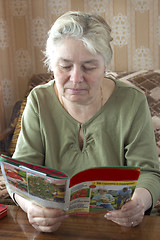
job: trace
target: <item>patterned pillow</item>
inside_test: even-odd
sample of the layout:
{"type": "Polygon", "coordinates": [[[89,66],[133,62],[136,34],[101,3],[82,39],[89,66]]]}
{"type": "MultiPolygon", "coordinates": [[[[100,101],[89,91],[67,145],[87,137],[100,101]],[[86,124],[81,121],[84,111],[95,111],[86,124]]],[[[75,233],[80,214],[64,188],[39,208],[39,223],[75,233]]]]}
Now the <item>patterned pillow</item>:
{"type": "Polygon", "coordinates": [[[155,71],[151,70],[153,71],[142,71],[127,73],[122,73],[118,74],[117,79],[127,83],[132,84],[138,87],[142,90],[143,90],[146,95],[151,113],[155,134],[157,146],[157,148],[159,156],[159,163],[160,161],[160,70],[155,71]]]}
{"type": "Polygon", "coordinates": [[[15,128],[13,134],[8,150],[9,155],[12,156],[15,150],[16,145],[17,141],[21,128],[21,120],[24,109],[26,105],[27,98],[23,98],[25,99],[22,101],[20,109],[19,114],[15,128]]]}

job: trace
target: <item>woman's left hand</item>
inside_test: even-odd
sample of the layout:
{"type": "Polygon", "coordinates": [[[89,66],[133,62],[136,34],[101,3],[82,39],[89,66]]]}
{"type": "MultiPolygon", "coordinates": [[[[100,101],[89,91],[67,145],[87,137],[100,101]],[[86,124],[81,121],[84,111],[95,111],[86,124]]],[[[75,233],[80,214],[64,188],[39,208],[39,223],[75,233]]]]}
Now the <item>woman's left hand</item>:
{"type": "Polygon", "coordinates": [[[133,199],[124,204],[120,210],[114,210],[109,212],[105,214],[105,218],[114,222],[122,226],[130,227],[134,227],[141,223],[143,219],[145,211],[152,205],[151,198],[151,196],[147,189],[140,188],[138,189],[136,189],[132,198],[133,199]],[[143,197],[142,193],[143,191],[144,195],[143,197]],[[146,196],[146,200],[145,198],[146,196]]]}

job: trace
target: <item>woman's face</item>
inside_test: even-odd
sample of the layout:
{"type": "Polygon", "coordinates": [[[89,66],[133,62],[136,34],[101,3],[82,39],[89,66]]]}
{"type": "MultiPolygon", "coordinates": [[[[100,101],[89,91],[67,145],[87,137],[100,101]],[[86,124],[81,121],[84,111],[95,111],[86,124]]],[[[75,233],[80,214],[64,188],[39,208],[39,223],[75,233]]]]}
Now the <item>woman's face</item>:
{"type": "Polygon", "coordinates": [[[100,55],[94,55],[89,52],[84,46],[82,41],[71,38],[67,38],[62,41],[55,49],[53,59],[53,65],[52,71],[53,69],[57,89],[60,96],[62,96],[69,101],[74,102],[81,104],[89,104],[96,99],[96,97],[99,93],[100,86],[104,78],[105,65],[103,57],[100,55]]]}

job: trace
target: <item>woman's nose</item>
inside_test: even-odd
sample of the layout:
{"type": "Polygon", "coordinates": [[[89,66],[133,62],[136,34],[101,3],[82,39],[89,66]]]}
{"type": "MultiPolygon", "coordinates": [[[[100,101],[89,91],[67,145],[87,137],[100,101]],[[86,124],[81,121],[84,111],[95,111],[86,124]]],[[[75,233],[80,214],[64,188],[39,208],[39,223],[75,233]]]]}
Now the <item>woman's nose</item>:
{"type": "Polygon", "coordinates": [[[72,69],[70,75],[70,81],[75,82],[73,83],[78,83],[83,81],[83,73],[81,69],[75,67],[75,68],[72,69]]]}

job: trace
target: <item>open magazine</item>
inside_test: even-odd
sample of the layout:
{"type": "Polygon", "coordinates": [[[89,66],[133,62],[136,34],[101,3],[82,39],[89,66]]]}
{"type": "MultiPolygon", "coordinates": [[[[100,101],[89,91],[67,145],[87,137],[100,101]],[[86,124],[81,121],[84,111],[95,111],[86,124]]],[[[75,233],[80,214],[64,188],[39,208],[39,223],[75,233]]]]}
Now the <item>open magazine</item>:
{"type": "Polygon", "coordinates": [[[26,198],[31,200],[37,204],[44,207],[64,209],[69,214],[92,214],[103,213],[115,209],[120,209],[123,204],[130,200],[136,186],[140,172],[140,168],[136,167],[100,167],[87,169],[80,172],[69,178],[67,174],[61,171],[37,165],[34,165],[1,155],[0,160],[2,173],[5,179],[6,185],[14,192],[26,198]]]}

